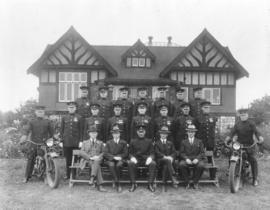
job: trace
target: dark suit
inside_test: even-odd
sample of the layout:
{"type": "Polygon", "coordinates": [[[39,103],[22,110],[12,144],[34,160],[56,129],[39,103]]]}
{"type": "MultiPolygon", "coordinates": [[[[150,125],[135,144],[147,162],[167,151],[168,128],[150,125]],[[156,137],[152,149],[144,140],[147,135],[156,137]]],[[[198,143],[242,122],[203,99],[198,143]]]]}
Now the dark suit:
{"type": "Polygon", "coordinates": [[[118,143],[117,143],[112,139],[106,143],[106,145],[104,151],[104,156],[108,165],[114,180],[116,183],[119,182],[121,169],[125,160],[128,156],[128,152],[127,143],[126,141],[120,139],[118,143]],[[123,158],[120,160],[115,160],[114,158],[115,156],[123,158]]]}
{"type": "Polygon", "coordinates": [[[120,138],[128,142],[129,142],[129,137],[128,122],[126,118],[122,116],[114,116],[110,118],[109,119],[107,123],[107,127],[106,136],[107,134],[106,140],[108,140],[112,138],[111,131],[112,127],[116,124],[117,124],[120,130],[120,138]]]}
{"type": "Polygon", "coordinates": [[[199,160],[197,164],[193,164],[190,166],[194,167],[193,181],[194,183],[198,183],[204,169],[204,149],[202,141],[200,139],[194,138],[194,141],[192,145],[188,139],[186,139],[181,142],[180,151],[181,163],[180,161],[179,167],[182,174],[185,182],[188,183],[189,181],[189,169],[190,165],[187,164],[185,160],[190,159],[192,161],[195,159],[199,160]]]}
{"type": "Polygon", "coordinates": [[[131,161],[128,162],[128,165],[130,177],[132,183],[135,183],[135,180],[137,172],[136,173],[137,166],[145,166],[145,163],[148,157],[152,157],[152,162],[148,165],[149,173],[149,183],[152,184],[154,180],[155,176],[155,174],[156,164],[154,160],[155,154],[153,145],[151,139],[141,138],[137,138],[131,140],[129,148],[129,158],[135,157],[136,158],[138,162],[136,164],[131,161]]]}
{"type": "Polygon", "coordinates": [[[160,140],[158,140],[155,144],[155,153],[158,165],[162,168],[162,179],[165,184],[167,177],[168,174],[169,176],[169,178],[172,179],[174,173],[173,164],[174,163],[169,160],[164,158],[164,156],[171,156],[173,159],[173,161],[176,157],[176,151],[174,146],[172,142],[168,141],[165,142],[167,143],[164,143],[160,140]]]}
{"type": "Polygon", "coordinates": [[[92,116],[90,117],[85,119],[84,133],[83,138],[84,140],[89,139],[89,136],[87,132],[91,126],[95,126],[97,129],[97,134],[98,132],[97,139],[98,139],[104,142],[105,142],[106,130],[106,126],[104,118],[97,116],[92,116]]]}
{"type": "Polygon", "coordinates": [[[183,100],[179,100],[177,99],[174,103],[172,107],[173,107],[173,111],[172,111],[174,119],[175,118],[176,118],[182,115],[183,114],[181,105],[186,102],[183,100]]]}
{"type": "Polygon", "coordinates": [[[77,107],[77,112],[81,117],[86,118],[90,116],[91,115],[90,112],[90,99],[86,97],[84,98],[78,98],[76,99],[77,107]]]}
{"type": "Polygon", "coordinates": [[[201,103],[207,100],[203,99],[196,98],[190,101],[191,108],[190,106],[190,115],[195,118],[197,118],[202,114],[201,103]]]}
{"type": "Polygon", "coordinates": [[[170,132],[170,134],[168,136],[168,140],[174,142],[174,119],[171,117],[168,116],[164,117],[160,116],[156,118],[153,123],[153,137],[154,141],[157,141],[159,138],[159,132],[158,132],[161,128],[163,126],[167,126],[170,132]]]}

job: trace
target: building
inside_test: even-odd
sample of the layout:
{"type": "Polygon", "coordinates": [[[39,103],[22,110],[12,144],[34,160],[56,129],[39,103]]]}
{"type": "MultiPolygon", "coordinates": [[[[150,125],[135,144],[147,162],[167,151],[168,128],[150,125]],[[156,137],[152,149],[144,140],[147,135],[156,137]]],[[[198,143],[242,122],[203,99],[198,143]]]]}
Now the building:
{"type": "Polygon", "coordinates": [[[100,83],[110,85],[111,95],[113,99],[117,98],[119,87],[126,85],[131,87],[131,97],[136,97],[138,86],[145,85],[149,87],[150,97],[156,99],[157,87],[161,85],[168,86],[168,92],[167,97],[173,102],[175,93],[175,85],[181,82],[183,87],[187,90],[186,101],[193,97],[192,87],[200,85],[204,87],[203,92],[204,97],[212,103],[213,107],[212,111],[222,118],[220,120],[230,124],[234,118],[236,107],[236,81],[244,76],[248,76],[248,72],[240,65],[230,52],[229,48],[223,46],[205,29],[186,47],[176,45],[172,43],[172,38],[168,37],[167,43],[162,45],[156,45],[150,36],[148,43],[144,43],[139,39],[131,46],[126,46],[90,45],[72,26],[63,36],[52,45],[48,45],[40,57],[27,71],[27,73],[36,75],[39,79],[39,102],[47,106],[49,111],[58,112],[65,110],[65,102],[76,99],[79,95],[79,86],[87,83],[90,87],[90,98],[96,98],[97,88],[100,83]]]}

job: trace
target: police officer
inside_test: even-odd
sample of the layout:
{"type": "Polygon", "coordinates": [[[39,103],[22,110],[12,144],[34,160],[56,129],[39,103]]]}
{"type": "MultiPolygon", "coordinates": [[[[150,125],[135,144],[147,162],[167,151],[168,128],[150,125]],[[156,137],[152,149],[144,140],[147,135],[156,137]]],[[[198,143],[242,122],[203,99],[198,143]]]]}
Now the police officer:
{"type": "Polygon", "coordinates": [[[81,93],[81,97],[76,99],[77,109],[77,113],[82,116],[80,117],[86,118],[90,116],[90,99],[88,97],[88,86],[81,86],[80,89],[81,93]]]}
{"type": "Polygon", "coordinates": [[[184,101],[185,97],[185,89],[182,88],[178,86],[177,88],[176,86],[176,100],[173,105],[173,117],[175,118],[179,117],[182,113],[182,109],[181,105],[186,102],[184,101]]]}
{"type": "Polygon", "coordinates": [[[99,114],[100,105],[99,104],[97,101],[92,101],[90,105],[91,116],[90,117],[85,119],[84,133],[83,140],[89,139],[88,133],[87,131],[91,128],[89,127],[95,126],[98,134],[97,133],[97,138],[102,141],[105,142],[105,141],[106,123],[104,119],[105,118],[100,117],[99,114]]]}
{"type": "Polygon", "coordinates": [[[137,134],[136,129],[138,125],[143,124],[145,125],[146,133],[146,138],[148,138],[152,139],[153,131],[153,126],[152,119],[150,116],[146,115],[147,109],[147,103],[143,101],[141,101],[137,103],[138,111],[138,115],[133,117],[131,124],[130,135],[131,133],[131,138],[136,138],[137,136],[137,134]]]}
{"type": "Polygon", "coordinates": [[[106,134],[107,134],[106,141],[112,138],[111,133],[112,128],[114,125],[118,125],[119,129],[121,130],[120,133],[120,138],[128,142],[129,142],[129,137],[128,122],[126,118],[121,115],[122,109],[122,103],[118,102],[116,102],[113,104],[113,108],[114,116],[108,119],[107,125],[107,129],[106,134]]]}
{"type": "Polygon", "coordinates": [[[150,116],[151,118],[152,116],[152,105],[153,101],[147,97],[148,93],[147,92],[148,88],[144,86],[138,88],[138,99],[137,99],[134,101],[133,116],[137,116],[139,114],[138,111],[138,106],[140,102],[145,102],[147,107],[146,115],[150,116]]]}
{"type": "Polygon", "coordinates": [[[195,124],[195,119],[189,115],[190,111],[190,104],[186,102],[185,102],[181,104],[181,109],[182,115],[178,116],[175,120],[175,140],[174,144],[176,149],[178,150],[180,147],[182,139],[183,141],[186,137],[187,139],[187,127],[192,124],[195,124]]]}
{"type": "Polygon", "coordinates": [[[153,137],[154,141],[158,140],[159,138],[159,131],[161,128],[161,127],[165,125],[168,126],[170,133],[168,136],[168,140],[174,142],[174,124],[174,120],[172,117],[168,116],[169,108],[168,109],[168,104],[160,104],[159,109],[160,112],[160,116],[155,119],[153,123],[153,137]]]}
{"type": "Polygon", "coordinates": [[[201,103],[205,101],[207,101],[202,98],[202,87],[197,87],[193,88],[194,99],[190,101],[191,106],[190,115],[195,118],[197,118],[201,115],[202,111],[201,107],[201,103]]]}
{"type": "Polygon", "coordinates": [[[100,117],[104,118],[106,122],[112,115],[112,103],[108,96],[108,87],[106,86],[100,86],[99,89],[99,99],[97,100],[100,106],[100,117]]]}
{"type": "Polygon", "coordinates": [[[137,187],[136,182],[137,167],[142,166],[147,166],[148,168],[149,174],[148,189],[152,192],[156,191],[153,184],[155,177],[156,162],[154,161],[155,155],[153,144],[151,139],[147,139],[145,136],[146,133],[144,125],[139,125],[137,128],[137,138],[131,140],[129,148],[129,153],[128,168],[131,181],[131,188],[128,190],[131,192],[135,191],[137,187]]]}
{"type": "Polygon", "coordinates": [[[120,97],[116,100],[117,104],[118,102],[122,103],[122,116],[127,118],[130,122],[131,121],[133,112],[133,102],[128,99],[128,96],[129,88],[126,86],[119,88],[120,93],[120,97]]]}
{"type": "MultiPolygon", "coordinates": [[[[45,107],[40,105],[36,105],[38,106],[35,106],[35,118],[29,121],[25,127],[24,125],[23,136],[21,137],[21,141],[26,141],[31,132],[31,141],[39,144],[44,143],[47,139],[52,137],[53,135],[53,129],[52,125],[48,119],[44,119],[45,115],[45,107]]],[[[37,156],[37,152],[44,152],[40,149],[38,149],[38,146],[30,142],[27,155],[27,162],[25,174],[25,177],[23,181],[25,184],[31,178],[36,156],[37,156]]]]}
{"type": "MultiPolygon", "coordinates": [[[[253,144],[254,140],[253,139],[253,135],[257,136],[258,142],[258,143],[262,143],[264,140],[263,138],[257,129],[254,123],[249,119],[248,110],[249,109],[241,109],[238,111],[240,119],[235,125],[231,133],[230,137],[233,141],[237,141],[240,143],[246,145],[244,146],[249,146],[253,144]]],[[[247,150],[248,160],[251,165],[252,172],[253,178],[253,185],[256,186],[258,185],[258,164],[255,155],[256,154],[255,149],[255,145],[254,147],[247,150]]]]}
{"type": "Polygon", "coordinates": [[[160,109],[159,109],[161,105],[166,105],[168,108],[168,116],[172,116],[173,115],[172,111],[173,111],[172,105],[166,98],[166,92],[167,88],[162,86],[160,87],[158,87],[159,95],[158,99],[154,102],[153,107],[153,115],[154,119],[158,117],[159,115],[160,117],[160,109]]]}
{"type": "Polygon", "coordinates": [[[76,102],[71,101],[67,103],[68,109],[68,114],[62,117],[61,123],[60,134],[63,144],[63,150],[66,161],[66,175],[65,179],[69,179],[70,177],[70,167],[72,160],[72,156],[73,150],[77,149],[81,147],[82,141],[82,136],[83,132],[82,130],[83,126],[83,122],[82,117],[78,114],[76,112],[76,102]]]}

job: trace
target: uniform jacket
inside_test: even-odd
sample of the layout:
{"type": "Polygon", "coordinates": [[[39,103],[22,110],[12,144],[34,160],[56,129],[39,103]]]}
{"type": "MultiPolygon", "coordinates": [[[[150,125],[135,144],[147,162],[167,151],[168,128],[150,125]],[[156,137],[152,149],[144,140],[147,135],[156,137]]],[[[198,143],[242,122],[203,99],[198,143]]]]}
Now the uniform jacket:
{"type": "Polygon", "coordinates": [[[183,100],[176,100],[173,105],[172,108],[173,106],[173,111],[172,111],[174,119],[175,118],[176,118],[182,115],[183,114],[181,106],[184,102],[185,104],[185,101],[183,100]]]}
{"type": "Polygon", "coordinates": [[[167,105],[168,107],[168,116],[173,116],[173,107],[171,103],[172,102],[170,102],[164,98],[159,98],[154,102],[153,107],[153,117],[156,118],[159,116],[160,116],[160,106],[163,105],[167,105]]]}
{"type": "Polygon", "coordinates": [[[191,108],[190,111],[190,115],[195,118],[198,118],[202,113],[201,107],[201,103],[204,101],[207,101],[204,99],[200,99],[196,98],[190,101],[191,108]]]}
{"type": "Polygon", "coordinates": [[[160,139],[155,143],[154,149],[155,147],[155,154],[157,159],[161,159],[165,156],[169,156],[173,157],[174,160],[176,156],[176,151],[174,146],[172,142],[168,141],[167,140],[165,144],[164,145],[160,139]]]}
{"type": "Polygon", "coordinates": [[[189,140],[187,139],[186,139],[181,142],[180,151],[180,155],[181,159],[186,160],[186,159],[195,160],[193,159],[203,160],[204,158],[204,148],[203,144],[201,140],[197,138],[194,138],[193,144],[190,144],[189,140]]]}
{"type": "Polygon", "coordinates": [[[112,161],[114,156],[119,156],[123,159],[122,160],[127,158],[128,156],[128,151],[127,142],[123,140],[120,139],[118,143],[117,143],[112,139],[107,142],[105,147],[104,150],[104,156],[107,160],[112,161]]]}
{"type": "Polygon", "coordinates": [[[24,129],[23,133],[26,135],[28,135],[31,131],[31,141],[38,143],[42,143],[53,136],[53,128],[52,124],[49,120],[41,118],[37,118],[37,117],[28,122],[24,129]]]}
{"type": "Polygon", "coordinates": [[[83,141],[81,149],[83,151],[86,153],[91,157],[95,156],[99,156],[101,160],[103,156],[103,154],[104,146],[102,141],[98,140],[97,140],[94,142],[93,142],[89,139],[90,140],[83,141]]]}
{"type": "Polygon", "coordinates": [[[128,122],[126,118],[121,116],[114,116],[110,118],[109,119],[107,125],[107,133],[106,131],[107,136],[106,140],[111,139],[112,137],[111,132],[110,132],[113,126],[113,125],[117,124],[120,130],[120,138],[128,142],[129,142],[129,131],[128,122]]]}
{"type": "Polygon", "coordinates": [[[112,115],[112,102],[111,100],[107,98],[107,99],[100,98],[100,99],[97,100],[97,101],[100,106],[99,116],[105,119],[105,120],[109,119],[112,115]]]}
{"type": "Polygon", "coordinates": [[[133,113],[133,117],[139,115],[138,110],[138,104],[141,102],[145,102],[147,105],[147,109],[145,114],[151,117],[152,117],[153,112],[152,107],[153,101],[151,99],[147,98],[138,98],[140,99],[136,99],[134,102],[133,113]]]}
{"type": "Polygon", "coordinates": [[[97,139],[98,139],[102,140],[104,143],[105,139],[106,127],[104,118],[97,116],[92,116],[90,117],[85,119],[84,133],[83,140],[89,139],[89,136],[87,132],[91,126],[95,126],[97,129],[97,134],[98,132],[97,139]]]}
{"type": "Polygon", "coordinates": [[[60,134],[62,138],[63,142],[63,146],[68,147],[78,147],[80,141],[81,143],[82,139],[83,133],[82,127],[83,129],[83,118],[78,114],[68,114],[64,116],[63,116],[61,121],[61,125],[60,134]]]}
{"type": "Polygon", "coordinates": [[[157,141],[159,138],[159,132],[158,132],[161,128],[161,127],[165,125],[168,126],[170,132],[171,132],[168,136],[168,140],[170,141],[174,141],[174,127],[175,127],[174,123],[175,123],[173,118],[168,116],[166,117],[164,117],[160,116],[156,118],[153,123],[153,131],[154,141],[157,141]]]}
{"type": "Polygon", "coordinates": [[[86,118],[90,116],[90,99],[88,98],[78,98],[76,99],[77,107],[77,113],[84,118],[86,118]]]}
{"type": "Polygon", "coordinates": [[[151,139],[144,138],[140,139],[141,138],[136,138],[131,140],[129,148],[129,158],[134,157],[139,161],[141,162],[146,160],[148,157],[152,157],[153,160],[155,156],[154,147],[151,139]]]}
{"type": "Polygon", "coordinates": [[[142,125],[142,124],[146,126],[146,138],[148,138],[152,139],[153,133],[153,127],[152,118],[150,116],[144,115],[136,115],[138,116],[134,116],[131,123],[130,130],[131,138],[135,138],[137,137],[136,128],[138,125],[142,125]]]}
{"type": "Polygon", "coordinates": [[[121,104],[122,104],[122,108],[121,115],[126,118],[127,118],[129,122],[131,121],[133,113],[133,102],[127,99],[119,99],[115,101],[118,102],[121,104]]]}

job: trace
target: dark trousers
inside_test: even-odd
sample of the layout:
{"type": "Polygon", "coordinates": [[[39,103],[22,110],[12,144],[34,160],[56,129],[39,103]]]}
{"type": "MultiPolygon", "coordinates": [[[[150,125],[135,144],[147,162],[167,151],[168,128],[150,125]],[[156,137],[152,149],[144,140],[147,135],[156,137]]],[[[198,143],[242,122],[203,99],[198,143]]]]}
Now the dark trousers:
{"type": "Polygon", "coordinates": [[[161,159],[159,160],[158,161],[159,165],[162,169],[162,179],[163,183],[166,183],[167,179],[168,178],[172,180],[173,176],[173,175],[175,172],[171,161],[167,159],[161,159]]]}
{"type": "Polygon", "coordinates": [[[251,150],[247,150],[247,159],[250,164],[253,178],[253,180],[257,179],[258,175],[258,165],[257,160],[255,156],[255,149],[249,149],[251,150]]]}
{"type": "Polygon", "coordinates": [[[121,161],[111,160],[113,161],[108,161],[107,164],[112,175],[114,180],[114,182],[118,183],[120,178],[121,171],[123,166],[123,161],[119,160],[121,161]]]}
{"type": "Polygon", "coordinates": [[[68,179],[70,176],[70,170],[71,172],[70,168],[72,161],[73,150],[75,150],[79,148],[77,147],[63,147],[63,150],[64,156],[66,160],[66,175],[68,179]]]}
{"type": "Polygon", "coordinates": [[[34,166],[36,157],[37,155],[37,150],[35,149],[31,150],[27,155],[27,161],[25,174],[25,178],[27,179],[31,178],[33,171],[34,166]]]}
{"type": "MultiPolygon", "coordinates": [[[[145,163],[146,160],[142,161],[141,161],[136,164],[134,162],[130,161],[128,163],[128,169],[131,182],[131,183],[135,183],[136,181],[137,170],[137,166],[146,166],[145,163]]],[[[153,161],[146,167],[148,167],[149,173],[149,177],[148,181],[150,185],[151,184],[153,183],[155,178],[156,163],[157,162],[153,161]]]]}
{"type": "Polygon", "coordinates": [[[101,169],[100,163],[101,165],[102,160],[91,160],[90,159],[89,164],[91,168],[91,177],[92,177],[96,178],[98,186],[99,185],[103,183],[103,179],[101,169]]]}
{"type": "MultiPolygon", "coordinates": [[[[191,165],[193,168],[193,181],[195,184],[198,183],[199,180],[202,174],[205,167],[203,161],[199,161],[196,165],[191,165]]],[[[186,161],[182,160],[179,164],[179,168],[184,179],[185,183],[189,183],[189,175],[190,165],[187,164],[186,161]]]]}

